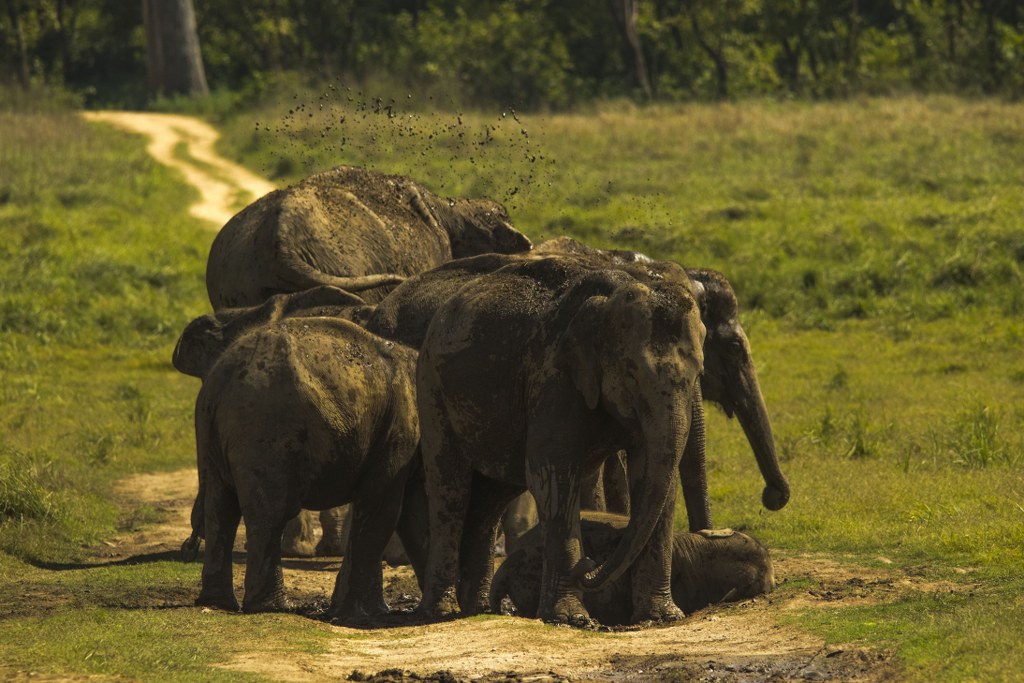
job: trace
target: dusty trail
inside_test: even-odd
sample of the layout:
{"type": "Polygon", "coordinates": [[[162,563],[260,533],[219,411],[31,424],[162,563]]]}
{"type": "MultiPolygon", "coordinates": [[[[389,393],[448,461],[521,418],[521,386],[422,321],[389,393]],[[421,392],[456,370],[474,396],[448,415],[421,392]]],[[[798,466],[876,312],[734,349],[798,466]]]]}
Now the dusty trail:
{"type": "MultiPolygon", "coordinates": [[[[773,556],[782,587],[770,596],[704,610],[673,626],[606,633],[583,632],[513,617],[486,617],[426,625],[402,625],[372,629],[354,629],[322,624],[333,636],[327,653],[277,652],[269,657],[264,643],[254,642],[248,652],[224,664],[224,668],[260,674],[274,680],[297,681],[346,680],[354,670],[368,674],[398,670],[369,680],[412,680],[408,671],[423,676],[448,670],[459,680],[510,681],[655,681],[668,680],[757,681],[868,681],[899,680],[899,671],[886,653],[851,647],[826,647],[821,639],[779,622],[787,611],[892,601],[907,593],[963,590],[951,584],[931,581],[901,571],[863,568],[820,555],[775,552],[773,556]]],[[[194,469],[175,472],[139,475],[119,483],[117,495],[126,509],[143,504],[160,511],[163,522],[109,540],[98,552],[109,561],[176,550],[190,531],[188,515],[197,480],[194,469]]],[[[285,580],[290,596],[302,606],[295,619],[305,619],[326,605],[339,567],[340,558],[286,559],[285,580]]],[[[415,578],[408,567],[385,568],[385,584],[391,606],[412,607],[418,598],[415,578]]],[[[235,561],[236,591],[241,596],[245,553],[239,539],[235,561]]],[[[171,602],[189,605],[193,596],[174,596],[171,602]]]]}
{"type": "Polygon", "coordinates": [[[189,209],[193,216],[212,222],[217,230],[239,210],[256,199],[275,189],[274,185],[239,165],[226,160],[218,155],[212,147],[220,135],[212,126],[196,118],[178,115],[141,112],[97,111],[82,113],[87,120],[108,123],[127,131],[144,135],[150,139],[146,150],[158,161],[182,172],[188,182],[199,190],[201,199],[189,209]]]}

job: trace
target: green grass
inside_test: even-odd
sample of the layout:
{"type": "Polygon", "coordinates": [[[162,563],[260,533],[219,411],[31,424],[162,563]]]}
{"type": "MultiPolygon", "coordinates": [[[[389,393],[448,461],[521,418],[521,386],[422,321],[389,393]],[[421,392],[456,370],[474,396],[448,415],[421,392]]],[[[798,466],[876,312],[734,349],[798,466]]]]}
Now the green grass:
{"type": "MultiPolygon", "coordinates": [[[[921,680],[1005,679],[1024,667],[1014,628],[1022,619],[1020,568],[1024,562],[1024,380],[1021,270],[1024,254],[1024,107],[944,98],[636,108],[610,104],[583,113],[541,117],[498,112],[448,114],[425,102],[380,103],[344,89],[300,96],[219,118],[225,153],[282,182],[344,162],[410,174],[444,195],[491,195],[507,203],[518,225],[536,239],[564,234],[723,270],[736,286],[793,498],[780,513],[760,509],[760,479],[739,426],[709,408],[709,476],[715,522],[748,531],[775,548],[823,553],[872,567],[916,568],[961,588],[952,594],[916,594],[894,603],[800,611],[785,617],[836,644],[853,642],[892,650],[910,678],[921,680]]],[[[110,498],[113,481],[134,472],[190,466],[195,461],[191,416],[197,382],[174,372],[168,361],[177,333],[189,319],[207,310],[202,275],[212,233],[185,212],[193,195],[174,174],[147,159],[142,141],[51,107],[0,113],[0,374],[0,608],[0,659],[16,668],[66,673],[117,673],[144,678],[245,677],[202,667],[232,657],[245,632],[256,642],[316,650],[324,637],[318,624],[292,616],[241,618],[186,609],[128,610],[121,603],[128,592],[187,605],[198,581],[197,566],[167,562],[62,571],[42,568],[78,563],[98,541],[155,516],[152,510],[119,511],[110,498]],[[38,615],[15,608],[41,592],[62,599],[38,615]],[[140,646],[117,649],[117,637],[140,646]]]]}
{"type": "Polygon", "coordinates": [[[148,158],[141,138],[127,136],[108,127],[88,125],[70,110],[32,107],[30,102],[23,111],[0,112],[0,218],[5,238],[0,246],[0,415],[0,550],[25,558],[62,561],[77,557],[85,546],[112,532],[118,511],[109,498],[111,482],[131,472],[185,466],[195,459],[189,412],[197,383],[175,372],[168,361],[178,332],[188,320],[207,309],[202,277],[205,255],[214,234],[185,213],[194,196],[171,172],[148,158]]]}
{"type": "Polygon", "coordinates": [[[286,652],[323,652],[329,637],[328,628],[321,623],[288,615],[260,615],[255,617],[189,609],[143,610],[71,608],[50,616],[12,620],[4,625],[5,638],[0,644],[0,654],[8,666],[35,670],[43,661],[48,670],[88,675],[124,676],[142,680],[181,681],[259,681],[268,677],[220,669],[209,665],[258,649],[263,656],[274,657],[286,652]]]}

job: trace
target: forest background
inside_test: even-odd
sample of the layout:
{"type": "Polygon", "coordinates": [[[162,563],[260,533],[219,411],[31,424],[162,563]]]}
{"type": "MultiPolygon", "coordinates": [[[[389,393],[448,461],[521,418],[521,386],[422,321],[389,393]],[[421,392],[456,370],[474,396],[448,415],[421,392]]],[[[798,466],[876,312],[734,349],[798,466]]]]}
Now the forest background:
{"type": "MultiPolygon", "coordinates": [[[[1016,0],[411,0],[383,0],[369,4],[352,0],[203,0],[194,4],[194,15],[207,78],[212,88],[258,95],[273,85],[273,74],[288,70],[355,84],[373,82],[378,89],[425,94],[435,92],[455,106],[493,104],[528,109],[564,109],[598,98],[670,101],[709,100],[765,95],[822,98],[914,92],[1001,95],[1017,98],[1024,94],[1024,5],[1016,0]]],[[[0,23],[0,80],[64,86],[84,96],[85,103],[137,108],[147,102],[145,3],[116,0],[6,0],[0,23]]]]}

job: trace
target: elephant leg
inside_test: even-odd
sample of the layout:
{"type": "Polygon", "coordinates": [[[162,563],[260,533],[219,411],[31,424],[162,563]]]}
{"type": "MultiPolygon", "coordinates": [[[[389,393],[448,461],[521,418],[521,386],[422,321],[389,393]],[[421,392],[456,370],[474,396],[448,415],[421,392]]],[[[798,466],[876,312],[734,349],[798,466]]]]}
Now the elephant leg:
{"type": "Polygon", "coordinates": [[[604,478],[603,474],[604,466],[600,466],[593,472],[585,477],[581,489],[581,509],[586,510],[599,511],[603,512],[607,510],[604,486],[604,478]]]}
{"type": "Polygon", "coordinates": [[[430,542],[424,590],[418,612],[426,618],[440,618],[458,613],[457,587],[459,575],[460,545],[470,499],[472,472],[468,459],[452,446],[454,439],[441,438],[435,445],[429,430],[423,429],[423,449],[430,523],[430,542]]]}
{"type": "Polygon", "coordinates": [[[524,492],[507,506],[502,522],[502,526],[505,537],[505,544],[506,556],[512,555],[516,550],[519,541],[526,532],[538,523],[538,516],[536,504],[530,492],[524,492]]]}
{"type": "Polygon", "coordinates": [[[674,602],[672,596],[672,562],[674,515],[677,484],[673,483],[663,511],[644,550],[638,557],[630,571],[630,579],[632,586],[632,611],[631,624],[650,620],[658,622],[676,621],[685,617],[682,611],[674,602]]]}
{"type": "Polygon", "coordinates": [[[510,502],[523,492],[522,487],[508,484],[476,474],[473,478],[472,493],[461,544],[459,598],[463,614],[472,615],[487,611],[489,607],[489,596],[494,567],[494,548],[498,523],[510,502]]]}
{"type": "Polygon", "coordinates": [[[372,495],[365,495],[350,505],[351,526],[348,545],[339,571],[327,616],[332,620],[342,622],[358,622],[370,617],[379,617],[388,613],[388,607],[383,598],[382,555],[385,547],[395,528],[401,508],[402,499],[400,486],[382,490],[375,490],[372,495]]]}
{"type": "Polygon", "coordinates": [[[253,494],[242,497],[242,510],[246,526],[246,559],[245,592],[243,600],[243,612],[289,611],[293,606],[285,595],[281,558],[281,542],[285,524],[300,512],[298,500],[289,501],[285,473],[274,472],[262,477],[259,485],[252,485],[253,494]]]}
{"type": "Polygon", "coordinates": [[[237,495],[218,477],[211,476],[204,486],[204,521],[206,541],[204,549],[201,589],[195,605],[214,607],[232,611],[239,611],[239,604],[234,594],[232,575],[232,552],[241,514],[237,495]]]}
{"type": "Polygon", "coordinates": [[[603,466],[603,475],[604,493],[607,511],[628,516],[630,511],[629,487],[625,451],[620,450],[606,460],[603,466]]]}
{"type": "Polygon", "coordinates": [[[429,512],[424,475],[422,467],[417,467],[410,477],[406,484],[402,508],[396,529],[396,533],[413,567],[421,592],[423,592],[429,547],[429,512]]]}
{"type": "Polygon", "coordinates": [[[322,530],[322,536],[315,549],[315,556],[330,556],[335,557],[343,555],[347,546],[351,523],[351,516],[348,506],[340,506],[321,511],[319,517],[322,530]]]}
{"type": "Polygon", "coordinates": [[[527,478],[530,490],[536,500],[544,540],[542,581],[537,616],[544,620],[583,626],[591,623],[590,616],[583,603],[582,592],[571,577],[582,557],[582,550],[580,536],[579,506],[582,475],[577,469],[557,468],[542,460],[538,465],[527,467],[527,478]]]}
{"type": "Polygon", "coordinates": [[[281,551],[283,556],[292,557],[312,557],[314,552],[314,512],[307,510],[302,510],[299,514],[287,522],[282,536],[281,551]]]}

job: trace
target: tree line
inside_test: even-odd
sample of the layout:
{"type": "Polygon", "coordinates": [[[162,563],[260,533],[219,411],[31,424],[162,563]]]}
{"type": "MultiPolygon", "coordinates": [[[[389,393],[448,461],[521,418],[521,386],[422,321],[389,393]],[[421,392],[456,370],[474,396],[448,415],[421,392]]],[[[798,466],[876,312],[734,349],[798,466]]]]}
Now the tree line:
{"type": "MultiPolygon", "coordinates": [[[[626,97],[641,101],[715,100],[751,96],[831,97],[912,91],[1024,96],[1024,4],[1018,0],[374,0],[197,0],[193,12],[205,75],[212,88],[240,89],[263,83],[279,72],[295,72],[326,79],[340,78],[412,91],[442,89],[464,102],[559,108],[598,98],[626,97]]],[[[0,24],[0,79],[29,88],[36,84],[64,86],[107,104],[137,104],[152,94],[182,92],[186,87],[153,83],[153,55],[163,64],[175,61],[153,52],[154,28],[145,19],[170,0],[8,0],[0,24]]]]}

